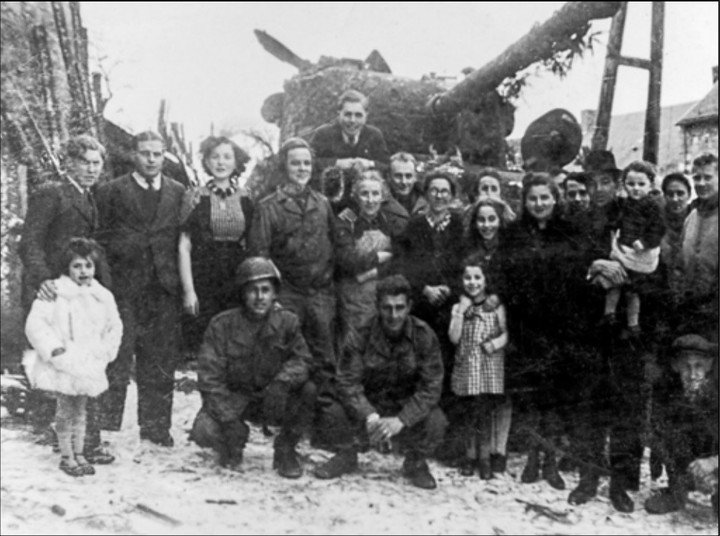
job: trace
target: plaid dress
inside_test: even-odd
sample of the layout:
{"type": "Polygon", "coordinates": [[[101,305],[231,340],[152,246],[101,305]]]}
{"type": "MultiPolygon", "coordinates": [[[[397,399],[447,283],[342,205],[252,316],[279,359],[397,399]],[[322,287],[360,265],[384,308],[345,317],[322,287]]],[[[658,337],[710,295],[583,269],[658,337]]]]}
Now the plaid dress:
{"type": "Polygon", "coordinates": [[[463,323],[461,339],[456,351],[454,368],[451,380],[452,391],[459,396],[470,396],[482,394],[504,394],[504,349],[497,350],[491,354],[485,353],[481,347],[482,343],[495,338],[501,334],[496,310],[484,311],[482,304],[472,306],[467,309],[463,323]]]}

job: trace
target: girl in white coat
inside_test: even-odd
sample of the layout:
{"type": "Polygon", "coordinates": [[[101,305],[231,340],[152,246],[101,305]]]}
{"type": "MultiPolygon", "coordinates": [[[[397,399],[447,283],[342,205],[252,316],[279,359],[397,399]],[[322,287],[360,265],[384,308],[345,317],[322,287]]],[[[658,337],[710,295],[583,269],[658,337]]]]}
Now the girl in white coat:
{"type": "Polygon", "coordinates": [[[33,348],[25,353],[23,363],[28,378],[32,387],[53,393],[57,397],[56,428],[61,455],[60,469],[72,476],[91,475],[95,471],[83,456],[84,439],[86,426],[86,405],[88,397],[96,397],[108,388],[105,366],[116,358],[122,335],[122,325],[113,294],[94,279],[96,264],[103,251],[93,239],[72,238],[61,259],[64,274],[55,281],[57,296],[54,301],[35,300],[26,321],[25,332],[33,348]]]}

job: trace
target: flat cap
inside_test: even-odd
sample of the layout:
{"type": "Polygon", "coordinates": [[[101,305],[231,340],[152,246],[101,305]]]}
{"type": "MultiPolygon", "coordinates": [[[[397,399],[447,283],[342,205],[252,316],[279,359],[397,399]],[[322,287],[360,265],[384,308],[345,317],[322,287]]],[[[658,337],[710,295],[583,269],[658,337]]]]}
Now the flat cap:
{"type": "Polygon", "coordinates": [[[677,338],[674,342],[672,346],[677,356],[687,353],[698,353],[703,354],[709,357],[713,357],[717,355],[718,351],[718,344],[709,342],[702,336],[695,334],[688,334],[677,338]]]}

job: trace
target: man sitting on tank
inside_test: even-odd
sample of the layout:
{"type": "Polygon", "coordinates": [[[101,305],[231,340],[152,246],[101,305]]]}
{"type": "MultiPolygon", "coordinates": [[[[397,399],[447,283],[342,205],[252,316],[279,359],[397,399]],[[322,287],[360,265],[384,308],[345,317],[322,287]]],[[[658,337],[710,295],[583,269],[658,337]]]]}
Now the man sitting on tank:
{"type": "Polygon", "coordinates": [[[271,260],[252,256],[241,263],[237,272],[236,283],[241,296],[241,306],[218,314],[211,321],[205,333],[198,360],[198,381],[202,399],[202,407],[194,422],[191,437],[199,446],[214,448],[219,454],[219,464],[234,470],[239,470],[250,431],[246,421],[282,427],[274,445],[274,467],[282,478],[299,478],[303,473],[295,447],[312,419],[316,388],[308,379],[312,358],[301,332],[298,317],[275,301],[281,280],[280,272],[271,260]]]}
{"type": "Polygon", "coordinates": [[[373,168],[385,171],[388,165],[389,154],[383,134],[378,128],[367,124],[368,98],[360,92],[355,90],[347,90],[338,98],[338,118],[331,123],[320,126],[313,133],[310,142],[316,157],[316,161],[320,170],[330,166],[336,166],[344,169],[355,167],[361,171],[373,168]]]}

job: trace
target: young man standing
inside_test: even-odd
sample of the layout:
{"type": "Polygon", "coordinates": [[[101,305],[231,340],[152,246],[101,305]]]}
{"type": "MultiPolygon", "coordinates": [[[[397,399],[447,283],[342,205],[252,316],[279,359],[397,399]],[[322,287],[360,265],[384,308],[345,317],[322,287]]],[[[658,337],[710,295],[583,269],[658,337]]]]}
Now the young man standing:
{"type": "Polygon", "coordinates": [[[101,428],[114,431],[120,430],[132,363],[134,354],[138,397],[138,420],[141,438],[166,447],[175,445],[170,432],[175,369],[180,355],[177,347],[180,298],[180,284],[178,266],[179,219],[184,190],[183,185],[161,174],[165,145],[158,134],[144,131],[135,137],[133,155],[135,171],[102,185],[97,194],[100,222],[98,239],[106,249],[114,283],[115,294],[124,327],[123,338],[118,357],[108,368],[109,390],[101,396],[101,428]]]}

